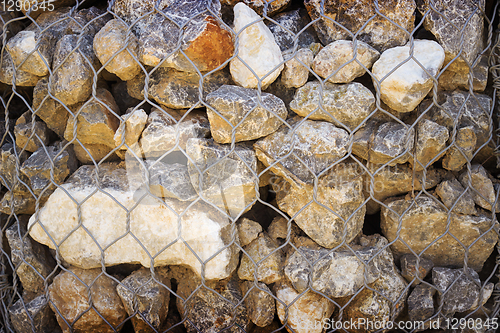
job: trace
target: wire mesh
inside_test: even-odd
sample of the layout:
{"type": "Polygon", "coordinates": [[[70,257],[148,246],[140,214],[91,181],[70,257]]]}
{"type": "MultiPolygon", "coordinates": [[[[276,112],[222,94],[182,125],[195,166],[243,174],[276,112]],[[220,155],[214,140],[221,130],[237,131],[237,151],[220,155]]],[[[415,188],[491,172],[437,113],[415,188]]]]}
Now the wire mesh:
{"type": "Polygon", "coordinates": [[[500,308],[500,247],[496,211],[498,206],[498,87],[500,61],[497,1],[407,0],[403,1],[277,0],[163,0],[57,1],[6,1],[0,4],[2,41],[0,72],[2,111],[0,177],[1,183],[0,332],[414,332],[430,330],[496,332],[500,308]]]}

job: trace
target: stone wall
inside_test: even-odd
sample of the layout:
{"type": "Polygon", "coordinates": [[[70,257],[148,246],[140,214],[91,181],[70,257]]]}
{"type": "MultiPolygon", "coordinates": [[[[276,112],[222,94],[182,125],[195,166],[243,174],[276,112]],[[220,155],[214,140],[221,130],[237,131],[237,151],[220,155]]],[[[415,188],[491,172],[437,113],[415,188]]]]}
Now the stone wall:
{"type": "Polygon", "coordinates": [[[353,332],[402,331],[446,330],[456,328],[463,332],[484,332],[497,328],[499,281],[499,171],[496,165],[496,89],[488,72],[497,57],[488,58],[494,49],[493,1],[443,0],[301,0],[167,0],[57,1],[27,1],[15,11],[1,11],[2,53],[1,61],[0,224],[2,235],[0,283],[0,332],[328,332],[333,330],[353,332]]]}

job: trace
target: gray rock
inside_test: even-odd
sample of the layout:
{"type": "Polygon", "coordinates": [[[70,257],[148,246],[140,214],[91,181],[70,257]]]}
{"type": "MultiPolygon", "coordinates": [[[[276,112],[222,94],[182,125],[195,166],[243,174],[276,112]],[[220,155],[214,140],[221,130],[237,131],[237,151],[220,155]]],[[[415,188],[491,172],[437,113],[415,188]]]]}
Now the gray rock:
{"type": "Polygon", "coordinates": [[[319,176],[336,162],[346,155],[349,143],[349,134],[344,130],[330,123],[317,121],[306,120],[296,117],[289,120],[287,125],[283,125],[278,131],[254,143],[257,158],[275,174],[284,178],[294,186],[302,187],[313,183],[315,178],[319,176]]]}
{"type": "Polygon", "coordinates": [[[345,1],[337,0],[328,0],[324,1],[324,8],[322,0],[305,0],[304,3],[309,15],[314,22],[314,27],[321,41],[325,45],[334,41],[351,38],[352,34],[356,34],[357,40],[365,42],[381,52],[387,49],[395,46],[404,45],[408,40],[409,36],[406,32],[411,32],[414,28],[415,13],[416,6],[413,0],[396,1],[388,0],[379,1],[377,10],[374,2],[367,0],[345,1]],[[397,25],[386,19],[384,16],[390,17],[397,25]]]}
{"type": "Polygon", "coordinates": [[[215,143],[212,139],[202,139],[192,138],[187,141],[186,148],[186,153],[189,158],[188,167],[191,183],[201,198],[209,203],[219,207],[223,211],[233,218],[250,209],[255,202],[257,194],[256,189],[256,182],[258,185],[258,179],[254,175],[257,171],[257,159],[253,150],[249,144],[237,144],[233,149],[228,145],[223,145],[215,143]]]}
{"type": "Polygon", "coordinates": [[[149,190],[156,196],[163,198],[172,198],[184,201],[193,201],[198,197],[197,193],[191,184],[187,165],[178,163],[172,164],[166,164],[160,161],[154,161],[148,160],[146,162],[149,184],[149,190]]]}
{"type": "Polygon", "coordinates": [[[114,13],[120,17],[129,25],[133,23],[136,20],[148,13],[154,10],[156,4],[158,5],[158,9],[162,10],[169,6],[173,3],[173,0],[162,0],[158,2],[154,0],[117,0],[113,2],[111,9],[114,13]]]}
{"type": "Polygon", "coordinates": [[[70,34],[85,35],[93,37],[98,33],[112,17],[109,13],[108,15],[105,10],[99,9],[94,6],[82,9],[78,11],[73,14],[72,18],[67,20],[64,25],[64,34],[70,34]]]}
{"type": "Polygon", "coordinates": [[[0,180],[3,186],[5,186],[9,191],[17,193],[24,194],[29,192],[27,185],[29,184],[29,180],[20,170],[19,164],[21,164],[29,157],[27,152],[22,150],[10,143],[5,143],[1,148],[0,153],[1,157],[0,170],[0,180]]]}
{"type": "Polygon", "coordinates": [[[286,8],[290,4],[291,0],[280,0],[272,1],[266,2],[268,1],[254,0],[221,0],[222,5],[228,5],[233,6],[239,2],[243,2],[255,11],[260,15],[264,15],[265,12],[267,16],[272,16],[278,12],[286,8]]]}
{"type": "Polygon", "coordinates": [[[367,247],[355,246],[352,250],[348,249],[331,251],[324,249],[313,249],[305,247],[301,247],[287,258],[285,272],[287,277],[298,292],[303,292],[309,288],[322,293],[331,298],[336,298],[348,296],[356,294],[365,284],[370,284],[377,280],[380,276],[381,270],[380,266],[383,265],[381,257],[376,255],[379,249],[372,247],[367,247]]]}
{"type": "Polygon", "coordinates": [[[161,67],[151,74],[149,84],[149,96],[157,102],[169,108],[177,109],[200,108],[204,106],[201,103],[205,95],[218,89],[223,85],[232,83],[227,71],[220,71],[204,76],[202,82],[202,86],[203,96],[200,96],[199,90],[200,76],[196,73],[181,72],[174,69],[161,67]]]}
{"type": "Polygon", "coordinates": [[[442,164],[443,168],[452,171],[457,171],[461,170],[463,166],[467,163],[467,160],[471,161],[473,157],[476,150],[477,140],[475,131],[474,126],[467,126],[458,129],[456,133],[455,139],[453,144],[447,152],[442,160],[442,164]]]}
{"type": "Polygon", "coordinates": [[[262,230],[262,226],[257,222],[251,220],[247,218],[243,217],[237,221],[238,235],[239,235],[240,245],[244,247],[249,244],[258,237],[262,230]]]}
{"type": "Polygon", "coordinates": [[[134,272],[117,285],[116,290],[129,316],[132,316],[132,323],[134,327],[134,331],[138,333],[154,332],[155,330],[159,330],[167,315],[170,297],[170,280],[167,276],[166,269],[162,268],[156,269],[154,277],[149,269],[143,268],[134,272]]]}
{"type": "MultiPolygon", "coordinates": [[[[13,21],[13,19],[17,18],[17,13],[13,11],[5,11],[1,10],[0,13],[0,35],[4,36],[3,35],[5,31],[6,40],[9,40],[12,36],[16,35],[19,31],[23,30],[24,26],[21,21],[13,21]]],[[[0,43],[0,45],[3,45],[3,39],[0,43]]]]}
{"type": "Polygon", "coordinates": [[[48,6],[48,3],[44,4],[47,6],[40,6],[36,7],[32,5],[37,3],[40,4],[40,2],[36,0],[28,0],[27,3],[23,3],[23,6],[20,7],[21,11],[24,15],[28,16],[33,19],[38,18],[52,12],[50,9],[54,10],[55,9],[60,11],[65,8],[59,8],[62,7],[68,6],[72,6],[77,2],[74,0],[55,0],[50,3],[54,6],[48,6]],[[27,13],[29,8],[31,11],[29,15],[27,13]]]}
{"type": "Polygon", "coordinates": [[[315,120],[323,120],[331,122],[338,126],[346,127],[353,130],[365,120],[375,108],[375,98],[371,92],[361,84],[356,82],[342,85],[338,85],[327,83],[322,85],[319,81],[312,81],[297,90],[294,98],[289,107],[298,114],[303,117],[309,116],[308,119],[315,120]]]}
{"type": "Polygon", "coordinates": [[[172,150],[185,150],[187,142],[190,138],[204,138],[209,136],[210,132],[209,122],[205,114],[201,112],[192,111],[183,118],[173,110],[155,109],[150,113],[146,127],[142,133],[140,144],[136,147],[131,148],[139,157],[143,155],[147,158],[151,158],[160,156],[172,150]]]}
{"type": "Polygon", "coordinates": [[[284,263],[285,259],[284,254],[277,244],[265,233],[261,233],[258,238],[252,241],[251,243],[244,247],[245,252],[242,257],[239,269],[238,270],[238,275],[241,280],[248,280],[252,281],[255,279],[266,284],[271,284],[276,282],[283,278],[284,263]]]}
{"type": "Polygon", "coordinates": [[[478,214],[475,208],[473,198],[471,194],[472,190],[465,190],[463,186],[455,179],[450,180],[446,180],[440,183],[436,188],[436,193],[447,208],[452,209],[456,214],[474,215],[478,214]]]}
{"type": "Polygon", "coordinates": [[[310,68],[313,62],[314,55],[312,51],[308,48],[302,48],[297,51],[293,57],[289,54],[285,55],[285,60],[286,60],[284,69],[281,74],[281,80],[284,86],[288,88],[298,88],[304,85],[308,80],[310,72],[310,68]]]}
{"type": "Polygon", "coordinates": [[[496,191],[493,183],[490,178],[491,176],[481,164],[473,164],[470,169],[470,174],[468,170],[466,170],[460,175],[459,180],[463,187],[469,191],[475,203],[481,207],[490,211],[493,211],[492,207],[495,203],[495,212],[500,212],[500,202],[496,202],[496,191]]]}
{"type": "Polygon", "coordinates": [[[3,52],[2,61],[0,65],[0,82],[9,85],[13,85],[15,80],[15,85],[22,87],[30,87],[35,86],[41,77],[32,74],[22,70],[17,70],[15,66],[9,53],[7,52],[3,52]]]}
{"type": "Polygon", "coordinates": [[[52,63],[53,49],[57,36],[41,35],[29,29],[21,31],[15,36],[9,40],[5,46],[11,57],[15,66],[21,70],[36,76],[42,77],[49,74],[49,69],[52,63]]]}
{"type": "Polygon", "coordinates": [[[125,114],[121,116],[120,124],[114,135],[114,141],[117,148],[119,148],[119,152],[121,155],[125,154],[129,147],[134,147],[137,143],[147,123],[148,117],[147,113],[142,109],[133,108],[129,108],[125,114]]]}
{"type": "Polygon", "coordinates": [[[400,260],[401,268],[401,275],[406,279],[408,283],[412,283],[413,288],[414,287],[422,282],[420,281],[423,280],[431,270],[434,265],[432,261],[423,257],[422,257],[417,260],[417,257],[411,254],[407,254],[402,256],[400,260]]]}
{"type": "Polygon", "coordinates": [[[24,299],[20,299],[9,308],[9,314],[11,323],[14,329],[19,333],[23,332],[58,332],[58,329],[54,314],[49,307],[49,303],[44,292],[35,298],[29,301],[24,299]]]}
{"type": "Polygon", "coordinates": [[[475,306],[477,307],[479,297],[485,295],[481,295],[481,282],[477,273],[471,268],[465,269],[455,269],[440,267],[434,267],[432,273],[432,280],[435,287],[437,288],[439,297],[439,304],[442,304],[442,311],[447,315],[452,315],[458,312],[462,312],[470,310],[475,306]]]}
{"type": "Polygon", "coordinates": [[[315,57],[312,67],[315,73],[333,83],[348,83],[365,74],[366,72],[365,68],[370,69],[375,61],[379,58],[380,53],[369,45],[361,41],[356,43],[346,40],[337,40],[325,46],[315,57]],[[354,51],[356,47],[356,56],[354,51]]]}
{"type": "Polygon", "coordinates": [[[54,53],[52,66],[53,74],[51,84],[49,89],[53,96],[61,101],[64,105],[72,105],[77,103],[86,101],[91,94],[94,73],[93,70],[99,68],[99,63],[93,52],[93,41],[92,36],[88,35],[83,36],[80,41],[79,35],[74,34],[63,36],[57,43],[54,53]]]}
{"type": "Polygon", "coordinates": [[[318,41],[316,34],[312,26],[308,26],[304,31],[303,29],[310,23],[310,19],[307,13],[304,9],[296,9],[296,10],[280,13],[271,19],[275,22],[269,21],[265,21],[268,27],[274,36],[275,40],[282,52],[288,50],[293,49],[295,44],[294,38],[298,33],[297,44],[298,48],[310,47],[308,46],[318,41]]]}
{"type": "Polygon", "coordinates": [[[268,135],[274,132],[285,122],[288,113],[283,101],[274,95],[251,89],[230,85],[224,85],[206,96],[207,108],[207,114],[210,124],[212,136],[217,143],[231,143],[234,131],[235,142],[254,140],[268,135]]]}
{"type": "Polygon", "coordinates": [[[179,273],[174,277],[178,282],[177,293],[180,297],[177,297],[177,309],[181,315],[188,333],[201,332],[213,333],[222,331],[234,333],[248,330],[250,322],[247,310],[243,302],[243,297],[240,290],[238,281],[235,279],[216,281],[205,281],[204,285],[201,285],[201,281],[190,271],[184,269],[182,273],[179,273]]]}
{"type": "Polygon", "coordinates": [[[361,231],[364,222],[365,210],[363,190],[363,179],[359,166],[354,163],[340,163],[333,167],[319,179],[316,191],[312,185],[308,185],[301,189],[294,187],[282,180],[277,180],[273,185],[273,189],[276,193],[276,198],[279,208],[294,218],[294,222],[313,240],[323,247],[332,248],[345,242],[349,243],[361,231]]]}
{"type": "Polygon", "coordinates": [[[415,151],[414,158],[410,158],[409,161],[415,170],[420,171],[427,168],[442,157],[445,153],[445,150],[449,136],[448,129],[445,127],[426,119],[423,119],[418,122],[417,126],[415,144],[415,151]]]}
{"type": "Polygon", "coordinates": [[[438,90],[448,90],[452,91],[456,89],[461,89],[467,91],[471,88],[469,78],[472,77],[472,90],[474,91],[481,92],[485,90],[487,85],[489,69],[488,58],[487,54],[479,55],[474,62],[474,64],[471,63],[472,69],[460,58],[455,59],[455,61],[448,63],[448,67],[440,76],[438,80],[439,85],[438,90]]]}
{"type": "Polygon", "coordinates": [[[409,296],[407,301],[408,305],[408,316],[411,321],[424,321],[430,318],[434,313],[434,306],[433,297],[436,291],[435,288],[426,284],[420,284],[411,292],[409,296]]]}
{"type": "Polygon", "coordinates": [[[40,147],[48,145],[50,133],[45,123],[40,121],[33,119],[31,111],[27,111],[17,120],[15,125],[14,132],[16,140],[16,145],[21,148],[29,152],[34,152],[40,147]]]}
{"type": "Polygon", "coordinates": [[[436,266],[448,266],[463,267],[465,258],[465,249],[467,249],[467,266],[480,271],[484,263],[491,253],[498,239],[495,230],[498,226],[497,222],[491,221],[491,214],[479,209],[477,216],[457,214],[453,212],[449,213],[436,198],[422,194],[414,199],[394,198],[385,201],[381,212],[381,228],[383,233],[392,244],[391,249],[396,259],[405,254],[415,253],[432,260],[436,266]]]}
{"type": "Polygon", "coordinates": [[[259,282],[256,283],[248,281],[243,281],[240,285],[244,299],[244,303],[251,321],[258,327],[266,327],[272,323],[275,315],[275,301],[272,293],[266,284],[259,282]]]}
{"type": "Polygon", "coordinates": [[[368,153],[368,161],[375,164],[385,164],[392,166],[406,163],[410,159],[412,150],[414,146],[414,129],[405,124],[393,122],[388,122],[380,125],[373,135],[368,153]]]}
{"type": "Polygon", "coordinates": [[[33,241],[27,234],[25,220],[14,224],[6,230],[5,235],[8,241],[11,251],[12,262],[16,270],[17,276],[21,282],[24,290],[36,294],[44,293],[46,284],[50,284],[52,279],[51,274],[54,270],[55,264],[47,248],[38,243],[33,241]]]}

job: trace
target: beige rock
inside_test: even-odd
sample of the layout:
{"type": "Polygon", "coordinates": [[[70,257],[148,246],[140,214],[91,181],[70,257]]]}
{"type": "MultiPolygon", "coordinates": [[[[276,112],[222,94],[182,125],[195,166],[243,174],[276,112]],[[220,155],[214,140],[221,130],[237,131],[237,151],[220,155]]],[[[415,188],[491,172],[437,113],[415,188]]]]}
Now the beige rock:
{"type": "Polygon", "coordinates": [[[310,72],[310,68],[313,63],[314,56],[312,51],[307,48],[300,48],[295,54],[295,55],[288,60],[286,59],[284,70],[281,74],[281,79],[283,84],[288,88],[298,88],[302,86],[307,82],[310,72]]]}
{"type": "Polygon", "coordinates": [[[252,241],[251,243],[244,247],[246,254],[243,254],[238,272],[239,279],[252,281],[256,278],[257,280],[266,284],[271,284],[280,280],[283,276],[284,260],[285,260],[283,252],[279,249],[277,244],[265,233],[261,233],[258,238],[252,241]]]}
{"type": "Polygon", "coordinates": [[[120,113],[119,109],[111,93],[103,88],[99,88],[96,93],[96,97],[85,103],[79,111],[77,117],[69,116],[64,136],[67,141],[79,140],[83,145],[104,145],[111,149],[115,148],[114,135],[120,123],[118,118],[120,113]],[[76,131],[76,139],[74,137],[76,131]]]}
{"type": "Polygon", "coordinates": [[[142,109],[135,109],[130,108],[127,113],[121,116],[122,120],[119,126],[114,135],[114,141],[116,146],[119,147],[122,143],[122,142],[130,147],[137,143],[147,123],[148,117],[147,113],[142,109]]]}
{"type": "Polygon", "coordinates": [[[390,247],[396,259],[407,253],[411,253],[409,247],[418,255],[431,259],[436,266],[453,266],[460,267],[464,265],[465,248],[468,248],[467,265],[475,270],[480,271],[499,238],[494,229],[498,228],[498,224],[492,221],[486,211],[478,210],[478,216],[455,214],[454,212],[448,213],[436,199],[423,194],[415,199],[409,200],[398,198],[385,200],[381,215],[381,230],[390,242],[397,240],[390,247]],[[493,225],[493,229],[488,231],[493,225]],[[403,244],[403,240],[407,245],[403,244]]]}
{"type": "Polygon", "coordinates": [[[462,186],[457,180],[453,178],[452,180],[446,180],[440,183],[436,188],[436,193],[447,208],[452,209],[456,214],[476,215],[477,213],[474,204],[473,198],[471,194],[472,190],[470,189],[466,191],[462,186]]]}
{"type": "Polygon", "coordinates": [[[447,128],[436,123],[422,118],[417,125],[415,147],[415,153],[414,158],[409,158],[409,161],[415,170],[420,171],[427,168],[444,155],[447,142],[449,137],[449,133],[447,128]]]}
{"type": "Polygon", "coordinates": [[[361,41],[354,42],[346,40],[337,40],[325,46],[316,56],[312,65],[312,69],[320,76],[333,83],[347,83],[365,74],[367,69],[371,69],[372,65],[379,58],[380,53],[369,45],[361,41]],[[356,47],[356,57],[354,50],[356,47]]]}
{"type": "Polygon", "coordinates": [[[244,299],[245,305],[250,319],[257,327],[266,327],[272,323],[275,315],[275,301],[272,293],[268,286],[260,281],[256,283],[249,281],[243,281],[240,285],[244,299]]]}
{"type": "Polygon", "coordinates": [[[115,289],[117,284],[114,279],[102,274],[102,270],[98,268],[90,270],[86,270],[78,268],[71,268],[67,271],[64,271],[54,278],[54,282],[49,287],[49,295],[51,308],[56,314],[58,322],[64,332],[114,332],[122,322],[126,319],[127,315],[120,299],[115,289]],[[70,329],[66,322],[72,324],[70,329]]]}
{"type": "Polygon", "coordinates": [[[301,294],[296,291],[286,279],[285,279],[276,284],[275,288],[275,293],[278,300],[276,301],[277,313],[281,322],[287,325],[288,332],[307,333],[319,333],[323,332],[323,324],[324,320],[330,318],[335,308],[334,304],[324,297],[311,291],[301,294]]]}
{"type": "Polygon", "coordinates": [[[50,37],[40,40],[35,32],[36,31],[24,30],[19,33],[7,42],[6,47],[16,67],[26,72],[36,76],[44,76],[49,74],[49,70],[52,60],[51,47],[53,47],[49,41],[50,37]]]}
{"type": "Polygon", "coordinates": [[[284,62],[281,51],[268,27],[261,21],[261,17],[250,8],[243,3],[239,3],[234,6],[234,30],[239,38],[239,42],[237,51],[237,57],[233,58],[230,63],[230,70],[234,81],[238,84],[246,88],[256,88],[260,85],[261,89],[265,89],[273,82],[274,82],[284,68],[283,62],[284,62]]]}
{"type": "Polygon", "coordinates": [[[15,77],[15,85],[23,87],[30,87],[35,86],[41,77],[32,74],[22,70],[16,68],[9,53],[7,52],[3,52],[2,61],[0,67],[0,82],[9,85],[14,85],[14,75],[15,77]]]}
{"type": "Polygon", "coordinates": [[[471,165],[470,173],[466,170],[460,175],[459,180],[464,188],[468,190],[476,204],[487,210],[493,211],[491,206],[495,204],[496,212],[500,212],[500,203],[496,201],[496,190],[492,181],[490,178],[491,176],[482,165],[478,164],[471,165]]]}
{"type": "Polygon", "coordinates": [[[449,170],[453,171],[457,171],[461,170],[463,166],[467,163],[467,160],[472,160],[475,149],[477,144],[477,140],[475,132],[473,126],[467,126],[457,129],[456,135],[454,143],[446,153],[442,161],[443,168],[449,170]]]}
{"type": "Polygon", "coordinates": [[[101,267],[102,253],[100,249],[104,249],[104,265],[109,266],[125,263],[141,263],[144,267],[182,264],[193,268],[196,273],[201,274],[201,263],[197,258],[205,261],[204,271],[206,279],[222,279],[227,277],[236,269],[238,255],[235,245],[227,246],[233,239],[230,233],[230,221],[215,210],[201,203],[191,205],[175,200],[164,199],[162,202],[149,196],[145,198],[133,196],[136,191],[142,184],[139,174],[129,173],[120,165],[103,163],[99,167],[98,177],[101,191],[97,191],[95,166],[83,166],[75,172],[69,180],[54,192],[39,213],[31,217],[29,225],[31,235],[33,239],[52,248],[59,243],[59,253],[66,262],[84,268],[101,267]],[[93,236],[93,239],[82,227],[78,227],[80,222],[93,236]],[[198,258],[194,256],[190,249],[197,253],[198,258]],[[78,207],[75,201],[81,203],[78,207]],[[150,256],[155,256],[153,262],[150,256]],[[184,242],[190,245],[189,249],[184,242]]]}
{"type": "Polygon", "coordinates": [[[290,4],[291,0],[231,0],[221,0],[221,4],[233,6],[239,2],[243,2],[249,6],[260,15],[263,15],[264,11],[266,11],[267,16],[272,16],[285,8],[290,4]],[[267,4],[267,9],[266,7],[267,4]]]}
{"type": "Polygon", "coordinates": [[[119,160],[118,156],[114,153],[110,152],[113,150],[109,146],[100,144],[83,144],[75,143],[73,146],[74,151],[77,158],[82,164],[91,164],[98,163],[104,159],[108,162],[119,160]]]}
{"type": "Polygon", "coordinates": [[[245,246],[249,244],[259,236],[262,231],[262,227],[259,223],[244,217],[238,220],[237,224],[240,243],[241,246],[245,246]]]}
{"type": "Polygon", "coordinates": [[[364,204],[363,185],[363,179],[359,167],[354,163],[341,163],[330,169],[324,176],[319,179],[316,191],[311,184],[301,189],[295,188],[284,181],[276,182],[273,186],[279,208],[294,218],[295,223],[313,240],[323,247],[332,248],[345,242],[349,243],[362,230],[366,208],[364,204]]]}
{"type": "MultiPolygon", "coordinates": [[[[173,198],[182,201],[192,201],[197,200],[198,196],[190,181],[187,165],[178,163],[170,164],[166,164],[158,160],[145,160],[145,166],[147,167],[148,177],[143,176],[143,183],[149,185],[149,190],[152,194],[161,198],[173,198]]],[[[127,160],[127,166],[132,165],[132,161],[127,160]]]]}
{"type": "Polygon", "coordinates": [[[390,166],[406,163],[411,157],[411,152],[414,146],[414,129],[405,124],[393,122],[388,122],[380,125],[372,136],[368,153],[368,161],[375,164],[386,164],[390,166]]]}
{"type": "Polygon", "coordinates": [[[297,90],[294,99],[289,105],[291,109],[301,116],[313,120],[322,120],[331,122],[340,127],[347,127],[352,131],[363,122],[371,113],[375,108],[375,98],[369,90],[361,84],[356,82],[342,85],[337,85],[329,83],[322,84],[318,81],[312,81],[297,90]]]}
{"type": "Polygon", "coordinates": [[[48,145],[50,137],[49,131],[47,127],[44,122],[37,121],[32,119],[32,115],[30,111],[27,111],[17,121],[14,129],[14,133],[16,141],[16,145],[22,149],[31,152],[35,152],[40,147],[48,145]]]}
{"type": "Polygon", "coordinates": [[[97,57],[101,63],[108,71],[117,75],[121,80],[126,81],[135,77],[141,70],[139,63],[133,58],[137,58],[138,48],[138,41],[134,34],[129,30],[127,34],[128,26],[119,19],[113,19],[106,24],[96,35],[93,42],[93,48],[97,57]],[[126,49],[120,51],[125,45],[126,49]]]}
{"type": "Polygon", "coordinates": [[[372,69],[374,86],[380,85],[381,99],[390,107],[399,112],[412,112],[432,89],[433,83],[432,77],[435,77],[443,64],[445,55],[443,49],[438,43],[428,40],[413,40],[413,55],[410,57],[411,44],[386,50],[375,63],[372,69]],[[414,60],[415,58],[419,64],[414,60]]]}

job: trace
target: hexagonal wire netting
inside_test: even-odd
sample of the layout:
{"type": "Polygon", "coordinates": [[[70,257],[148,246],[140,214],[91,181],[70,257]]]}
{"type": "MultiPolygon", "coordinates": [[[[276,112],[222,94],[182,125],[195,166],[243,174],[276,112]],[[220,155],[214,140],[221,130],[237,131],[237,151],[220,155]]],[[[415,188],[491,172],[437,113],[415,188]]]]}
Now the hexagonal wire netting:
{"type": "Polygon", "coordinates": [[[247,332],[350,332],[452,330],[483,332],[496,330],[500,307],[498,224],[495,213],[499,196],[496,160],[500,50],[497,23],[498,3],[491,1],[371,1],[365,0],[243,1],[253,9],[229,0],[87,1],[4,1],[2,11],[1,101],[3,110],[0,172],[2,187],[1,215],[0,332],[247,332]]]}

